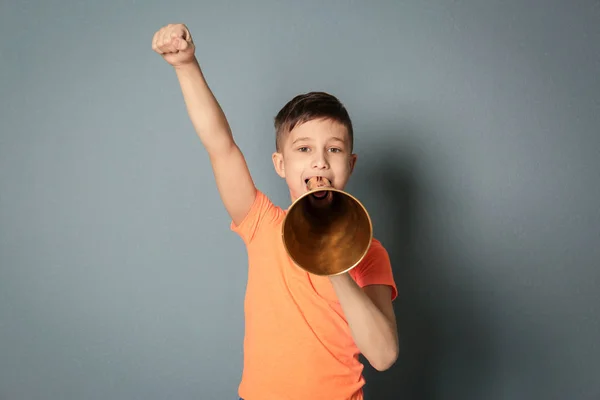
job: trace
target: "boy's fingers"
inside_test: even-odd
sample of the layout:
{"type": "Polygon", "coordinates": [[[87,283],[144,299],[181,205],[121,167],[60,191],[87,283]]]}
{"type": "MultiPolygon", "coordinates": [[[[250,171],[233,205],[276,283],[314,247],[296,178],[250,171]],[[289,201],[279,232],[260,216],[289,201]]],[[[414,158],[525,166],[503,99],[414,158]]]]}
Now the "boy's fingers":
{"type": "Polygon", "coordinates": [[[186,31],[182,26],[178,26],[174,28],[173,29],[170,33],[171,38],[180,38],[185,39],[186,37],[186,31]]]}
{"type": "Polygon", "coordinates": [[[170,35],[170,31],[166,30],[161,33],[161,34],[159,38],[159,43],[158,45],[162,52],[166,53],[171,52],[175,52],[176,50],[173,45],[173,40],[170,35]]]}
{"type": "Polygon", "coordinates": [[[170,32],[167,32],[167,39],[170,44],[173,51],[183,50],[185,42],[185,30],[180,26],[178,26],[173,28],[170,32]]]}
{"type": "Polygon", "coordinates": [[[152,49],[155,51],[159,52],[158,45],[157,46],[158,31],[154,33],[152,40],[152,49]]]}

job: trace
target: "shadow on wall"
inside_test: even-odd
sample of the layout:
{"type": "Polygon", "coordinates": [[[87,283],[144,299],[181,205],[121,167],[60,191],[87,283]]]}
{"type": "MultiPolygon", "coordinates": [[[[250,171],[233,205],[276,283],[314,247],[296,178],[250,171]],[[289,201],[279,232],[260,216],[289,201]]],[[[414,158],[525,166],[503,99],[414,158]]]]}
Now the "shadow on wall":
{"type": "MultiPolygon", "coordinates": [[[[469,279],[454,272],[466,270],[455,266],[468,261],[440,255],[435,244],[442,232],[438,232],[435,223],[428,227],[421,216],[429,214],[427,208],[440,206],[428,199],[443,197],[443,193],[437,193],[435,188],[427,188],[417,161],[421,155],[410,152],[420,146],[403,148],[401,140],[393,146],[387,144],[380,145],[374,163],[369,160],[358,167],[352,180],[353,191],[360,199],[364,199],[374,224],[375,237],[381,241],[389,253],[398,290],[398,296],[394,303],[400,342],[400,355],[395,365],[383,373],[373,369],[364,358],[366,385],[364,389],[366,400],[408,399],[413,400],[437,400],[450,398],[473,399],[485,398],[486,386],[492,382],[489,338],[482,313],[477,311],[468,291],[461,289],[462,285],[455,281],[469,279]]],[[[421,160],[420,165],[427,166],[421,160]]]]}

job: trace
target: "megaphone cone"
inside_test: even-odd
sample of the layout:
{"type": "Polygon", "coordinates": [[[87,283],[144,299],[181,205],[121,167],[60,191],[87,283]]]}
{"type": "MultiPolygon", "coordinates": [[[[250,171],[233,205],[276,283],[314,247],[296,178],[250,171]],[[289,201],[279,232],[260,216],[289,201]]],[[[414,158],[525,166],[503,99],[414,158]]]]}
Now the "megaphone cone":
{"type": "Polygon", "coordinates": [[[349,271],[358,265],[366,255],[370,247],[373,236],[372,223],[369,215],[363,204],[350,194],[332,187],[328,184],[324,186],[309,185],[310,190],[294,201],[283,221],[282,232],[284,246],[289,256],[295,264],[309,273],[322,276],[329,276],[338,275],[349,271]]]}

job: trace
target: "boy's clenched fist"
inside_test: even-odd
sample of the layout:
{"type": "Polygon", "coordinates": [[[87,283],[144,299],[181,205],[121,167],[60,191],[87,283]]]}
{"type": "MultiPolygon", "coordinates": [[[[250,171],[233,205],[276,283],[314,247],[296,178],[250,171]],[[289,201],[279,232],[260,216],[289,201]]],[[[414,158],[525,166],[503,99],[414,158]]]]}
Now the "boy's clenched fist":
{"type": "Polygon", "coordinates": [[[183,24],[170,24],[161,28],[154,34],[152,42],[152,49],[162,56],[168,63],[175,67],[189,63],[193,61],[195,48],[191,35],[187,27],[183,24]]]}

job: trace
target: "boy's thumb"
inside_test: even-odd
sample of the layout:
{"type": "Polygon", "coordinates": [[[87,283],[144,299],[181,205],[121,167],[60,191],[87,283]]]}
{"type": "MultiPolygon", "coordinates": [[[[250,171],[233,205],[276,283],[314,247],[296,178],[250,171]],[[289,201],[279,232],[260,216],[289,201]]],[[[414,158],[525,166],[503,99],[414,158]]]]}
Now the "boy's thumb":
{"type": "Polygon", "coordinates": [[[189,44],[185,39],[181,38],[179,40],[178,38],[177,49],[177,50],[182,51],[186,50],[189,46],[189,44]]]}

